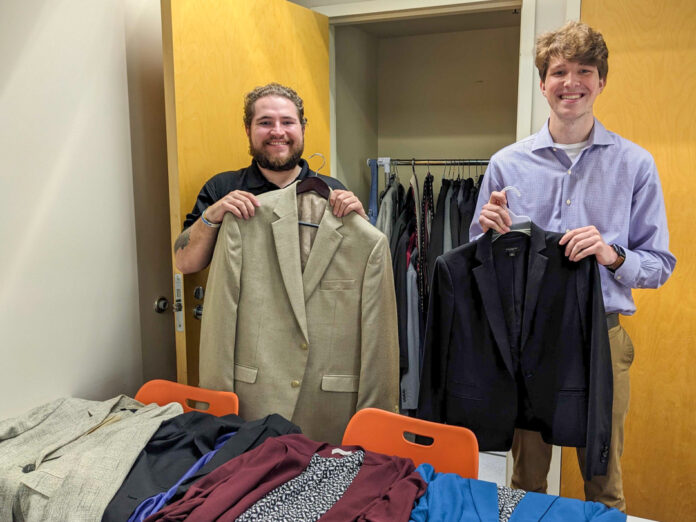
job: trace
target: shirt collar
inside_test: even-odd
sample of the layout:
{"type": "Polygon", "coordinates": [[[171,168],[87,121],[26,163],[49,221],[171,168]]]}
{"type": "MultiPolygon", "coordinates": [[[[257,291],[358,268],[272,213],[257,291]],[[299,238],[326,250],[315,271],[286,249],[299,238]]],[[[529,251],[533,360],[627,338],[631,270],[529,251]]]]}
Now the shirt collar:
{"type": "MultiPolygon", "coordinates": [[[[591,147],[594,145],[612,145],[613,141],[609,133],[597,118],[594,118],[594,124],[591,132],[588,138],[587,147],[591,147]]],[[[548,118],[545,124],[535,138],[532,147],[532,152],[546,148],[554,148],[554,143],[548,127],[549,122],[548,118]]]]}
{"type": "MultiPolygon", "coordinates": [[[[265,185],[271,185],[277,188],[279,188],[264,177],[257,164],[256,160],[252,160],[252,163],[247,172],[249,177],[248,184],[248,188],[259,188],[265,185]]],[[[309,170],[308,164],[304,159],[300,159],[298,164],[301,168],[300,173],[294,181],[302,180],[308,176],[316,175],[313,171],[309,170]]]]}

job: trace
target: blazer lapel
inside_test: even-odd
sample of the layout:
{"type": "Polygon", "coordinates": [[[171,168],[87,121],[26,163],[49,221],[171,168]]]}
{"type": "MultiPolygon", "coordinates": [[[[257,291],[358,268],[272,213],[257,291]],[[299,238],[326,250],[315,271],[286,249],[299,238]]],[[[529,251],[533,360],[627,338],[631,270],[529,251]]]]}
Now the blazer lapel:
{"type": "Polygon", "coordinates": [[[337,231],[343,224],[342,219],[335,217],[332,213],[331,207],[328,203],[319,227],[302,277],[304,289],[304,296],[305,302],[309,300],[322,278],[341,242],[344,237],[337,231]]]}
{"type": "Polygon", "coordinates": [[[528,339],[540,290],[547,264],[548,258],[541,253],[546,247],[545,235],[544,231],[532,223],[531,226],[532,233],[528,261],[528,268],[525,300],[523,310],[523,319],[521,337],[521,348],[523,351],[528,339]]]}
{"type": "Polygon", "coordinates": [[[303,277],[301,268],[299,240],[298,220],[295,186],[294,184],[282,190],[283,194],[279,198],[274,211],[278,219],[271,224],[275,243],[275,249],[281,274],[290,303],[305,340],[309,342],[303,286],[303,277]]]}
{"type": "Polygon", "coordinates": [[[515,376],[508,339],[508,332],[502,308],[493,259],[490,231],[480,238],[477,242],[476,258],[483,264],[472,269],[476,279],[490,327],[505,364],[511,375],[515,376]]]}

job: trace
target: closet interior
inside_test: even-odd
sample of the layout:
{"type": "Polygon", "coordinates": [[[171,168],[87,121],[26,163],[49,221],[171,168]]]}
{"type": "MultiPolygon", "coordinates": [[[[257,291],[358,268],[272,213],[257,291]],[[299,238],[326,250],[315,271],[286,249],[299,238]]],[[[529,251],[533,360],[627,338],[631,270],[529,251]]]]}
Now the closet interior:
{"type": "MultiPolygon", "coordinates": [[[[331,172],[355,192],[367,208],[371,184],[371,172],[366,160],[373,158],[479,158],[487,160],[495,151],[516,140],[520,26],[520,9],[501,9],[413,19],[386,20],[342,25],[332,23],[334,48],[332,73],[335,113],[335,147],[331,172]]],[[[449,165],[437,166],[419,162],[414,168],[421,181],[429,168],[435,179],[433,188],[436,198],[449,165]]],[[[400,181],[407,185],[413,169],[402,167],[400,181]]],[[[473,168],[462,168],[459,175],[481,174],[473,168]]],[[[384,190],[385,178],[380,176],[379,191],[384,190]]]]}

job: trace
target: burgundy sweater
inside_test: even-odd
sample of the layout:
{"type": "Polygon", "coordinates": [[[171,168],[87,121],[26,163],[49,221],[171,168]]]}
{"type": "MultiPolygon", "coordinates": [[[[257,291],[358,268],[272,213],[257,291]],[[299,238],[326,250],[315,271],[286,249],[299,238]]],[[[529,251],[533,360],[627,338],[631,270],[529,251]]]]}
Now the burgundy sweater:
{"type": "MultiPolygon", "coordinates": [[[[232,521],[272,490],[297,476],[307,467],[313,454],[317,453],[322,457],[332,457],[332,450],[337,447],[347,451],[357,450],[357,446],[335,446],[328,443],[314,442],[303,435],[293,434],[268,439],[258,447],[227,462],[192,485],[184,497],[147,518],[145,522],[160,521],[171,521],[206,522],[210,520],[232,521]]],[[[321,521],[379,521],[392,522],[408,520],[414,503],[425,491],[426,485],[410,459],[391,456],[365,451],[364,461],[357,475],[342,497],[321,517],[321,521]]]]}

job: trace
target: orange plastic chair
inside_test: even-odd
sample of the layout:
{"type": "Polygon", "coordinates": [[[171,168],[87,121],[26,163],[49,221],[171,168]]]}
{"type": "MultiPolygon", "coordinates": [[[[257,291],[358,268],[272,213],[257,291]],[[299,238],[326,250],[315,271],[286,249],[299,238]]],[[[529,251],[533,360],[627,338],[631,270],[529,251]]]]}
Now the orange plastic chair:
{"type": "Polygon", "coordinates": [[[477,479],[479,462],[478,443],[473,432],[467,428],[437,423],[414,418],[374,408],[365,408],[355,413],[347,425],[342,441],[342,445],[358,445],[367,450],[395,456],[411,458],[416,466],[425,463],[430,463],[437,472],[456,473],[465,478],[477,479]],[[412,442],[405,438],[405,432],[432,438],[433,442],[429,445],[412,442]]]}
{"type": "Polygon", "coordinates": [[[157,379],[145,382],[135,395],[135,399],[145,404],[156,403],[161,406],[174,402],[181,404],[185,412],[196,411],[208,413],[217,416],[221,416],[229,414],[237,414],[239,409],[238,396],[232,392],[211,390],[182,384],[170,381],[157,379]]]}

